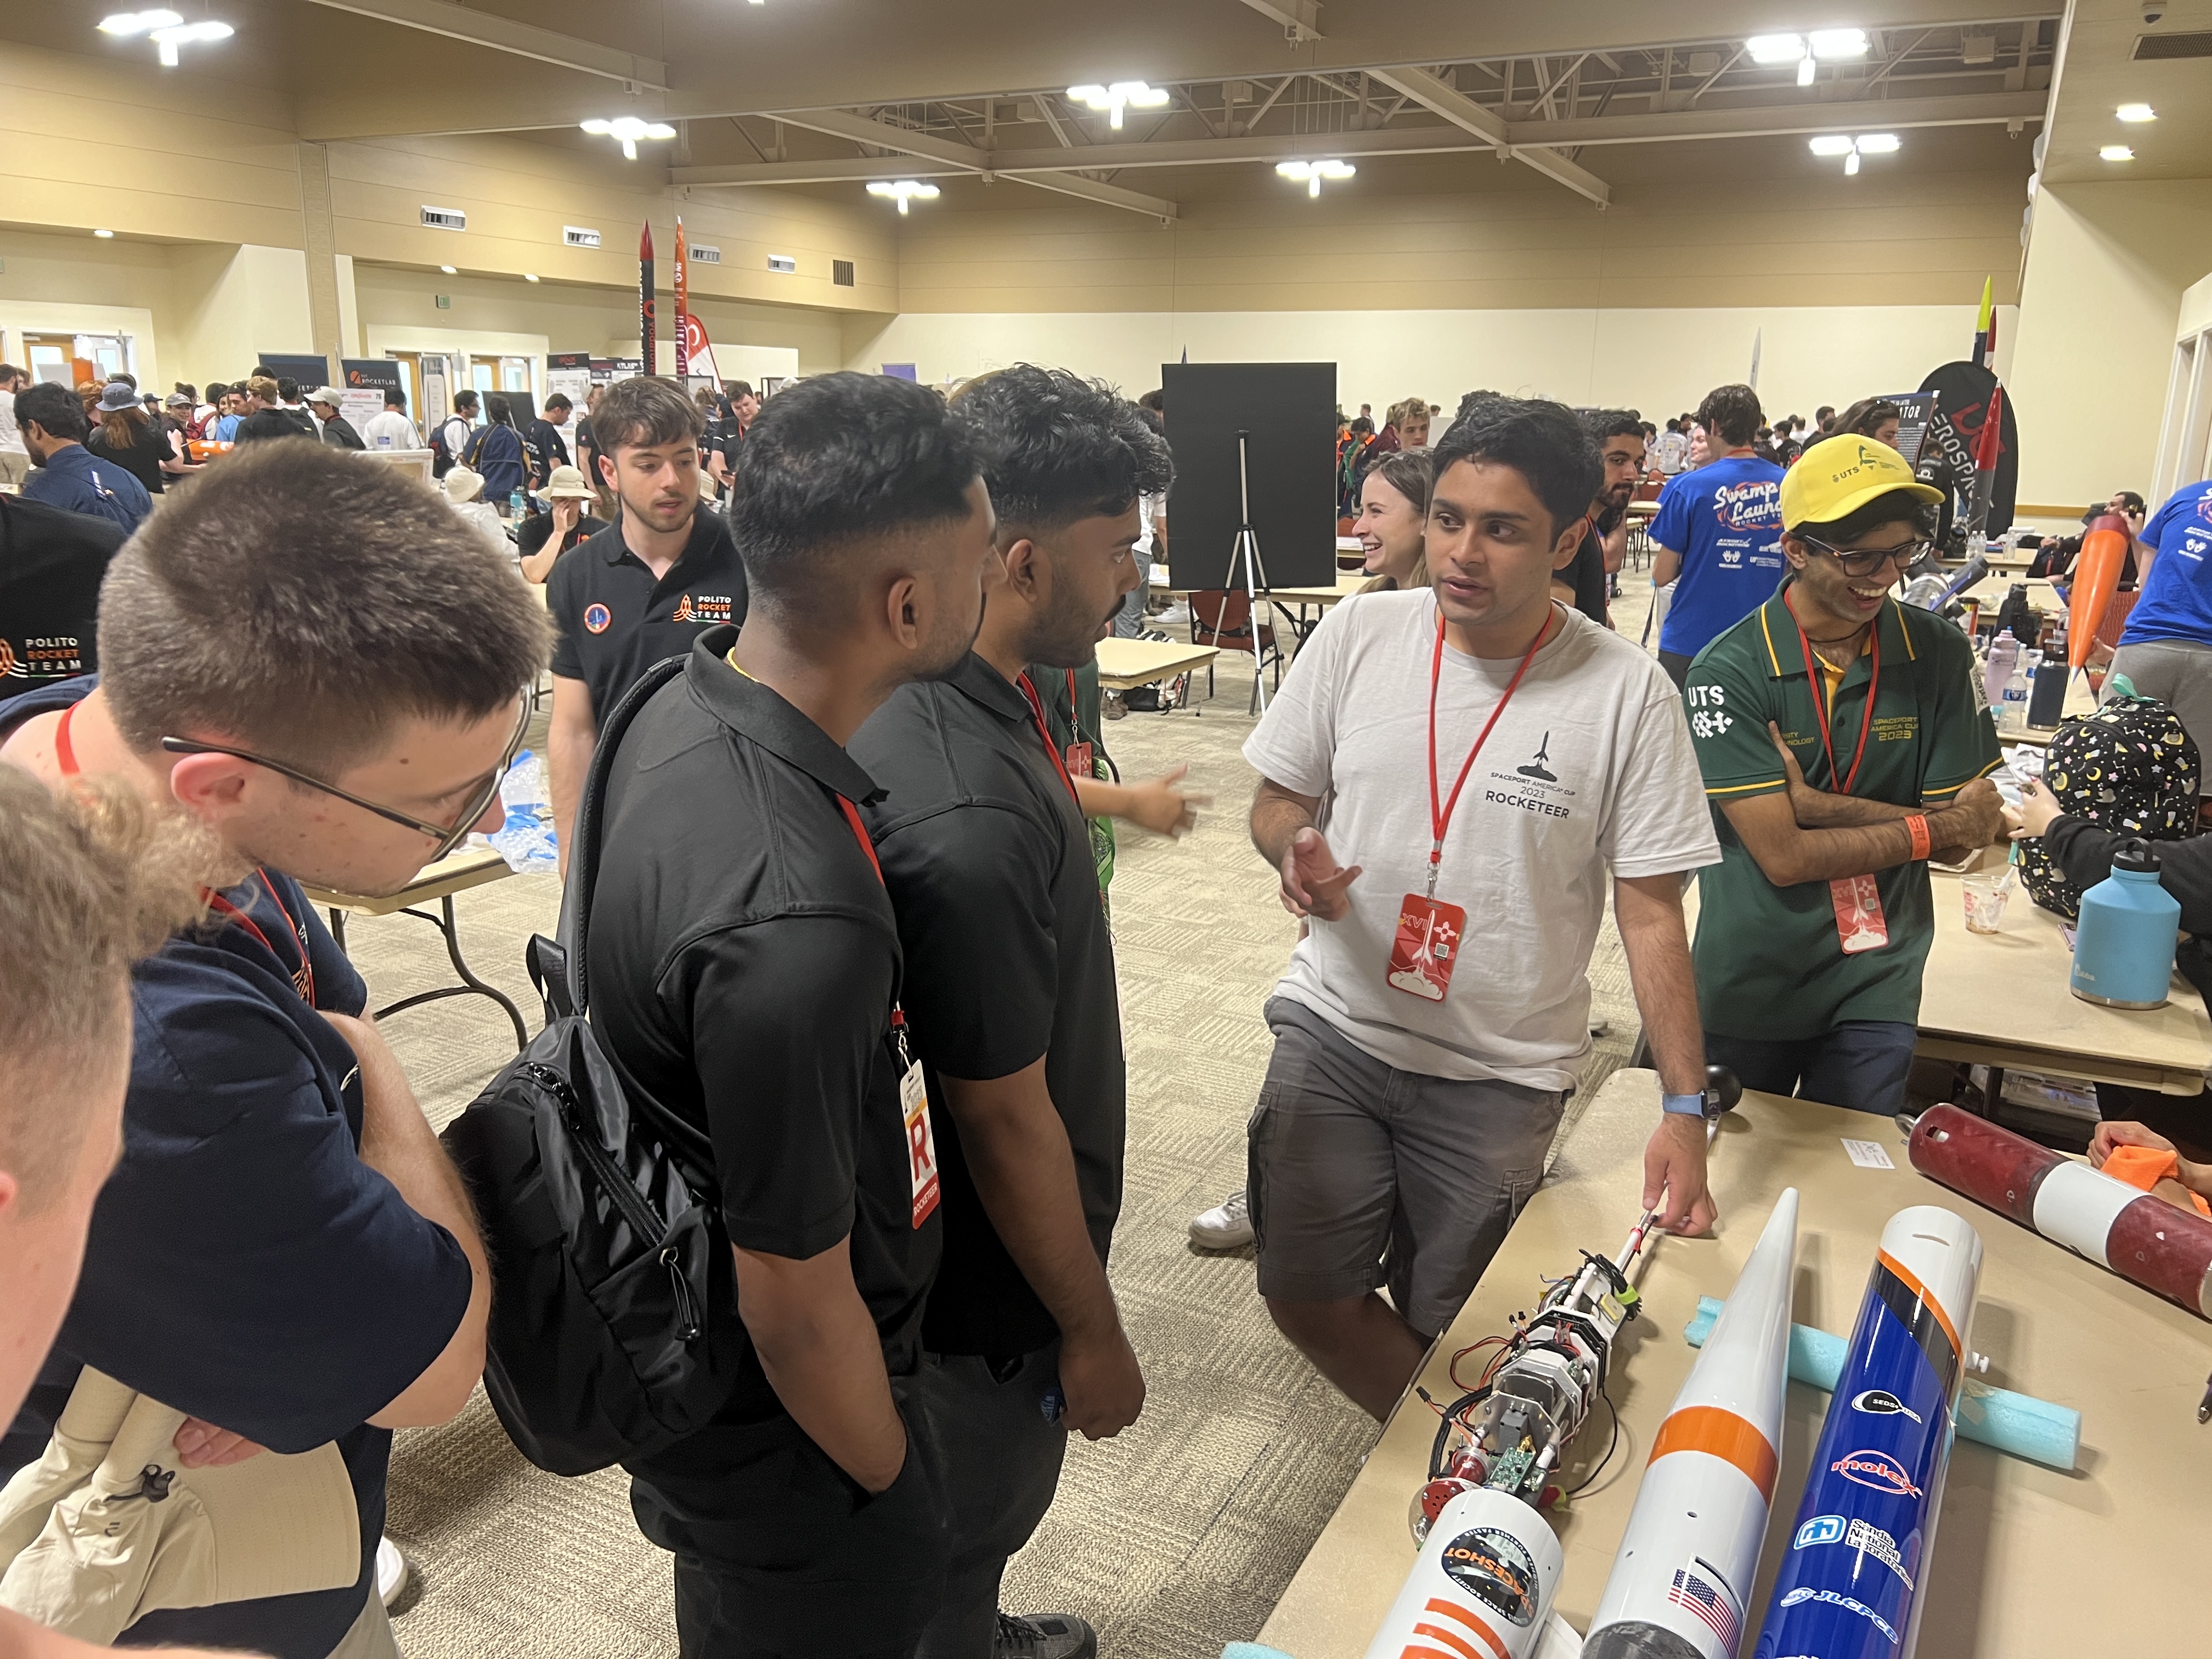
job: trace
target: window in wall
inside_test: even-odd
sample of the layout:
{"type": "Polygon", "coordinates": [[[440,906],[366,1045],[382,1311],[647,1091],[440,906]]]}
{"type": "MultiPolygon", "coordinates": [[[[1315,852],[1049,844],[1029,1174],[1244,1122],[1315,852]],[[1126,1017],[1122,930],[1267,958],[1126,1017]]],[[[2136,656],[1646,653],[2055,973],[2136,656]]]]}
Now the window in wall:
{"type": "Polygon", "coordinates": [[[412,352],[386,351],[386,357],[397,365],[410,419],[421,420],[419,354],[412,352]]]}
{"type": "Polygon", "coordinates": [[[472,356],[470,361],[470,384],[481,394],[495,392],[532,392],[532,358],[521,356],[472,356]]]}
{"type": "Polygon", "coordinates": [[[27,362],[26,366],[33,380],[73,386],[85,380],[104,382],[131,369],[131,337],[118,335],[64,334],[27,331],[23,337],[27,362]]]}

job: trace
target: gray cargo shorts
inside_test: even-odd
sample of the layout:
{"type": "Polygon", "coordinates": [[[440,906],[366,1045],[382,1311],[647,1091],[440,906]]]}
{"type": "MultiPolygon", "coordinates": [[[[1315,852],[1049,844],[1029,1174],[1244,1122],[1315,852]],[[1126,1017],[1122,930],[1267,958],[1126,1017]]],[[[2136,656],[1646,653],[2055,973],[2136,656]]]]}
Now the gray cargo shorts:
{"type": "Polygon", "coordinates": [[[1419,1334],[1433,1338],[1451,1322],[1537,1184],[1563,1109],[1565,1095],[1506,1082],[1444,1079],[1400,1070],[1370,1056],[1304,1005],[1277,996],[1264,1009],[1277,1043],[1248,1129],[1248,1190],[1261,1295],[1289,1301],[1339,1301],[1386,1286],[1398,1312],[1419,1334]]]}

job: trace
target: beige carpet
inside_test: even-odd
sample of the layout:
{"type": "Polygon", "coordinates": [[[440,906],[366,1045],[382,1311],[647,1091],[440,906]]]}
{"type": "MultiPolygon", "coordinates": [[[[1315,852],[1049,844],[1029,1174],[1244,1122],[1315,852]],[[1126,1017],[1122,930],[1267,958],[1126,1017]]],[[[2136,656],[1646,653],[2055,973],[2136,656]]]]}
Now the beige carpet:
{"type": "MultiPolygon", "coordinates": [[[[1250,677],[1229,668],[1198,712],[1131,715],[1107,727],[1108,745],[1131,776],[1188,762],[1192,785],[1216,797],[1194,833],[1176,844],[1125,831],[1113,893],[1131,1092],[1127,1195],[1111,1273],[1151,1390],[1143,1419],[1114,1442],[1073,1442],[1056,1506],[1007,1577],[1009,1609],[1076,1611],[1095,1622],[1115,1659],[1214,1659],[1224,1642],[1254,1635],[1347,1486],[1373,1437],[1372,1423],[1319,1379],[1273,1330],[1254,1292],[1249,1252],[1208,1255],[1188,1245],[1187,1218],[1243,1183],[1244,1123],[1270,1046],[1260,1008],[1296,933],[1243,830],[1254,775],[1241,757],[1250,677]]],[[[392,1469],[390,1530],[418,1569],[396,1625],[411,1659],[644,1659],[675,1654],[667,1558],[635,1533],[619,1473],[568,1481],[535,1472],[513,1450],[481,1395],[453,1425],[401,1436],[392,1469]]],[[[480,997],[409,1010],[386,1028],[434,1122],[447,1121],[514,1052],[506,1017],[480,997]]],[[[459,927],[472,966],[532,1009],[520,948],[529,932],[552,928],[558,884],[542,876],[515,878],[459,897],[459,927]]],[[[399,917],[353,922],[349,942],[380,1004],[447,979],[442,950],[422,922],[399,917]]],[[[1581,1098],[1625,1059],[1637,1024],[1618,941],[1608,926],[1591,969],[1595,1017],[1608,1019],[1581,1098]]],[[[1631,635],[1642,623],[1648,584],[1632,574],[1615,619],[1631,635]]]]}

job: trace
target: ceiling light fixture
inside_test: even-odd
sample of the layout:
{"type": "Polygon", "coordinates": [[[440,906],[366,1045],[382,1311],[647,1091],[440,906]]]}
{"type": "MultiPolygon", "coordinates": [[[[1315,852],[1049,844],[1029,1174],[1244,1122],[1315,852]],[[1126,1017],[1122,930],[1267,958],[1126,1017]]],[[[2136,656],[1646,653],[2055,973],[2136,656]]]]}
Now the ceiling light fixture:
{"type": "Polygon", "coordinates": [[[1795,62],[1807,55],[1803,39],[1794,33],[1753,37],[1747,41],[1747,50],[1755,63],[1763,64],[1783,64],[1795,62]]]}
{"type": "Polygon", "coordinates": [[[938,198],[940,192],[939,187],[933,184],[909,179],[892,181],[872,181],[866,185],[867,193],[879,198],[896,200],[898,213],[902,216],[909,215],[909,199],[932,200],[938,198]]]}
{"type": "Polygon", "coordinates": [[[1853,27],[1812,31],[1808,38],[1812,55],[1823,61],[1854,60],[1867,56],[1870,49],[1869,37],[1863,29],[1853,27]]]}
{"type": "Polygon", "coordinates": [[[2118,106],[2115,112],[2117,118],[2126,123],[2147,123],[2157,119],[2156,112],[2148,103],[2131,102],[2118,106]]]}
{"type": "Polygon", "coordinates": [[[536,273],[524,272],[523,276],[525,282],[531,283],[538,283],[541,279],[536,273]]]}
{"type": "Polygon", "coordinates": [[[580,123],[580,129],[592,136],[612,137],[620,142],[625,159],[637,160],[637,143],[641,140],[666,141],[678,137],[674,126],[658,122],[647,122],[633,116],[624,116],[611,120],[596,118],[580,123]]]}
{"type": "Polygon", "coordinates": [[[1310,161],[1287,161],[1277,164],[1276,172],[1284,178],[1307,184],[1309,197],[1317,198],[1321,195],[1322,179],[1338,181],[1353,177],[1357,170],[1354,166],[1340,159],[1331,158],[1310,161]]]}
{"type": "Polygon", "coordinates": [[[106,240],[113,238],[115,234],[111,228],[95,228],[93,233],[96,239],[106,240]]]}
{"type": "Polygon", "coordinates": [[[143,34],[156,44],[159,62],[165,67],[176,67],[179,63],[179,49],[181,45],[210,42],[230,37],[235,32],[230,24],[210,19],[187,23],[173,10],[155,9],[139,12],[113,14],[103,19],[98,26],[100,31],[123,38],[143,34]]]}
{"type": "Polygon", "coordinates": [[[1893,154],[1901,148],[1901,142],[1895,133],[1868,133],[1853,137],[1846,135],[1820,135],[1809,139],[1808,148],[1815,156],[1844,158],[1844,174],[1853,177],[1859,173],[1862,155],[1893,154]]]}
{"type": "Polygon", "coordinates": [[[457,267],[450,264],[441,264],[440,269],[442,273],[449,275],[458,274],[457,267]]]}
{"type": "Polygon", "coordinates": [[[2099,154],[2100,159],[2108,161],[2126,161],[2135,160],[2135,154],[2131,147],[2123,144],[2108,144],[2100,148],[2099,154]]]}
{"type": "Polygon", "coordinates": [[[1083,103],[1092,110],[1109,113],[1109,128],[1120,131],[1123,125],[1123,113],[1126,107],[1155,108],[1165,106],[1171,96],[1166,89],[1152,88],[1142,80],[1115,82],[1109,85],[1086,84],[1068,88],[1067,97],[1083,103]]]}

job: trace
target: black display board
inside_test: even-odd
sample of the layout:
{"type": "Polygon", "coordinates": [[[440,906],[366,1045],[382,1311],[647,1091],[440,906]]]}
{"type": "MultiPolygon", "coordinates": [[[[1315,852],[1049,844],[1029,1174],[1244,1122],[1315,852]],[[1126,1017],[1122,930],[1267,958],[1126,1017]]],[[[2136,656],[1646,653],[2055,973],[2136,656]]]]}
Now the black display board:
{"type": "Polygon", "coordinates": [[[386,392],[404,390],[399,363],[391,359],[354,360],[341,359],[343,389],[386,392]]]}
{"type": "MultiPolygon", "coordinates": [[[[1974,478],[1974,459],[1992,396],[1999,384],[1996,374],[1984,366],[1962,360],[1938,366],[1923,380],[1921,392],[1935,394],[1941,419],[1929,433],[1934,456],[1923,454],[1922,477],[1929,476],[1926,463],[1939,457],[1948,477],[1936,481],[1941,488],[1947,483],[1955,495],[1954,511],[1960,518],[1966,514],[1974,478]]],[[[2019,444],[2014,407],[2008,392],[2002,404],[1998,454],[1991,500],[1983,533],[1988,537],[2002,536],[2012,525],[2016,501],[2019,465],[2019,444]]]]}
{"type": "Polygon", "coordinates": [[[1229,364],[1165,364],[1161,370],[1168,438],[1176,466],[1167,512],[1172,547],[1170,564],[1177,587],[1243,586],[1241,568],[1231,580],[1231,566],[1241,520],[1237,433],[1246,432],[1251,518],[1267,584],[1275,587],[1333,586],[1335,582],[1335,435],[1336,366],[1333,362],[1229,364]]]}
{"type": "Polygon", "coordinates": [[[331,386],[329,359],[324,356],[263,353],[256,359],[258,365],[268,368],[275,378],[289,378],[296,381],[302,395],[310,391],[331,386]]]}

